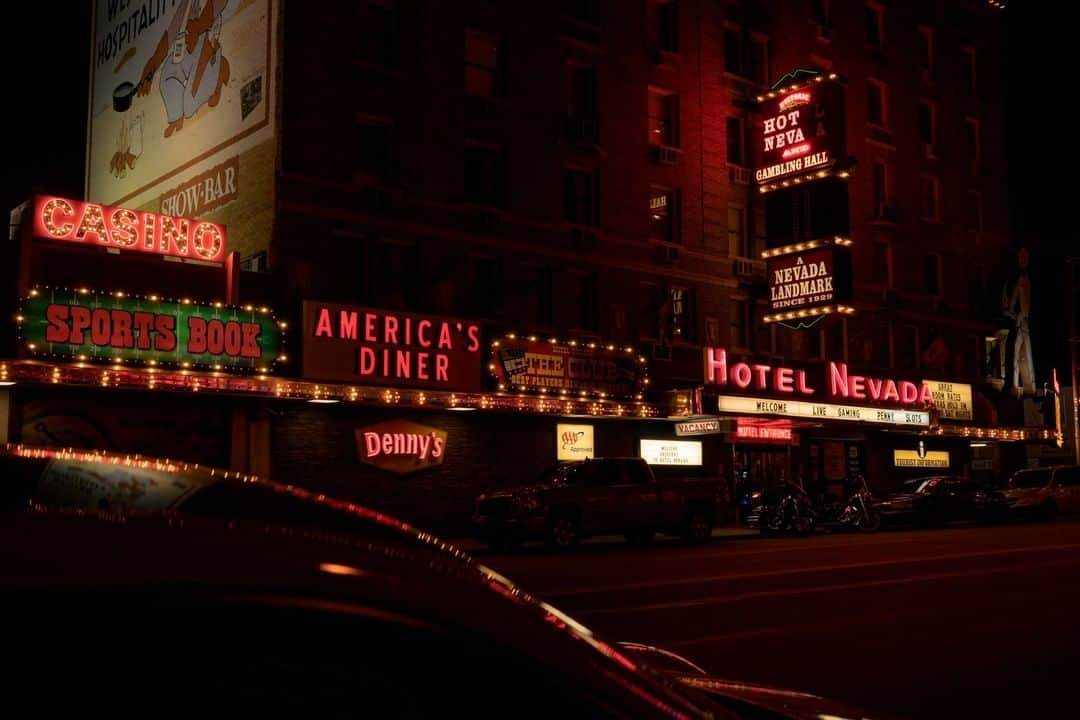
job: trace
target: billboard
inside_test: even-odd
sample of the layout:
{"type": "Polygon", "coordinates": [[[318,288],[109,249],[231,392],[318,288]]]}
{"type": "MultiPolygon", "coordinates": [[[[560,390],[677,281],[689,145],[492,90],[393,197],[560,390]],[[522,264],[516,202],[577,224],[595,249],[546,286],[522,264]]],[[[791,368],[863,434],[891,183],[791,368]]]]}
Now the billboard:
{"type": "Polygon", "coordinates": [[[118,294],[99,294],[82,291],[43,288],[34,290],[23,302],[19,317],[21,337],[30,353],[36,356],[107,362],[132,361],[141,363],[267,372],[277,359],[281,348],[281,337],[278,324],[267,308],[258,309],[194,303],[189,301],[178,303],[159,299],[118,294]]]}
{"type": "Polygon", "coordinates": [[[307,379],[458,391],[478,391],[481,383],[480,325],[476,322],[453,318],[389,311],[342,304],[305,301],[303,305],[303,375],[307,379]]]}
{"type": "Polygon", "coordinates": [[[278,4],[268,0],[134,0],[96,0],[93,25],[86,183],[88,201],[216,222],[229,227],[228,248],[246,258],[267,249],[272,225],[275,155],[275,40],[278,4]]]}
{"type": "Polygon", "coordinates": [[[502,389],[563,393],[593,394],[602,397],[627,398],[641,393],[647,381],[644,359],[634,355],[632,349],[573,342],[558,342],[509,337],[493,342],[491,368],[502,389]]]}
{"type": "Polygon", "coordinates": [[[843,87],[832,74],[828,78],[819,75],[807,83],[792,85],[769,93],[760,103],[761,120],[754,126],[753,145],[755,156],[755,181],[760,185],[769,185],[796,177],[831,169],[845,153],[845,128],[843,87]]]}

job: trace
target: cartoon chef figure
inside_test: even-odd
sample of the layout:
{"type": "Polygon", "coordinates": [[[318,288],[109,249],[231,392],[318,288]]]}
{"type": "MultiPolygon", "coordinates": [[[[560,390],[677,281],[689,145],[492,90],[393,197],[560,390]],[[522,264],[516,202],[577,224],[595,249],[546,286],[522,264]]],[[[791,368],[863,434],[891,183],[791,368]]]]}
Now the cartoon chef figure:
{"type": "Polygon", "coordinates": [[[229,0],[178,0],[174,16],[141,74],[137,92],[142,97],[149,93],[154,74],[161,68],[159,86],[166,110],[168,124],[164,131],[165,139],[181,129],[185,118],[190,118],[204,104],[214,108],[220,100],[222,89],[229,79],[229,63],[223,55],[220,40],[222,15],[229,0]]]}

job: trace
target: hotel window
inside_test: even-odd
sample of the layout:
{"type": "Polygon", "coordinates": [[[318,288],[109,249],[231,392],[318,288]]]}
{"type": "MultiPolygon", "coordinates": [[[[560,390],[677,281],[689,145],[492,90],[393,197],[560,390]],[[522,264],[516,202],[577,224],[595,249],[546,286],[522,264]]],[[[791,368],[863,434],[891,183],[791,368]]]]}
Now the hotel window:
{"type": "Polygon", "coordinates": [[[971,47],[964,47],[963,49],[966,80],[968,88],[973,90],[976,88],[977,76],[977,55],[975,49],[971,47]]]}
{"type": "Polygon", "coordinates": [[[650,194],[650,230],[652,238],[667,242],[676,243],[680,241],[679,224],[679,211],[678,192],[662,189],[653,189],[650,194]]]}
{"type": "Polygon", "coordinates": [[[375,177],[385,180],[392,179],[396,173],[396,135],[393,123],[387,119],[362,117],[357,119],[353,135],[353,166],[354,180],[364,177],[375,177]]]}
{"type": "Polygon", "coordinates": [[[478,317],[495,318],[497,308],[502,304],[502,276],[499,270],[499,263],[496,258],[488,256],[470,256],[472,287],[467,295],[470,299],[472,307],[470,309],[472,315],[478,317]]]}
{"type": "Polygon", "coordinates": [[[934,60],[933,31],[929,27],[923,26],[918,27],[919,57],[919,62],[920,66],[924,71],[928,72],[933,69],[934,60]]]}
{"type": "Polygon", "coordinates": [[[884,368],[889,368],[893,367],[892,351],[892,337],[891,326],[888,321],[879,321],[877,325],[877,332],[874,343],[875,347],[876,362],[879,367],[884,368]]]}
{"type": "Polygon", "coordinates": [[[886,163],[875,160],[871,165],[873,213],[876,218],[883,218],[887,215],[891,202],[889,191],[890,187],[888,167],[886,163]]]}
{"type": "Polygon", "coordinates": [[[464,162],[464,181],[465,197],[468,202],[480,205],[497,206],[501,204],[502,196],[501,168],[502,164],[499,150],[497,148],[471,143],[465,145],[464,162]]]}
{"type": "Polygon", "coordinates": [[[670,0],[666,2],[659,2],[654,6],[655,18],[653,30],[654,34],[652,47],[671,53],[679,53],[678,0],[670,0]]]}
{"type": "Polygon", "coordinates": [[[575,286],[573,301],[579,313],[576,327],[582,330],[593,332],[598,331],[598,310],[599,304],[597,275],[593,272],[587,273],[572,273],[572,280],[575,286]]]}
{"type": "Polygon", "coordinates": [[[921,181],[921,215],[922,219],[932,221],[940,221],[941,217],[940,196],[940,182],[937,177],[929,176],[922,176],[921,181]]]}
{"type": "Polygon", "coordinates": [[[919,336],[918,329],[913,326],[907,325],[902,327],[897,340],[897,364],[902,369],[917,369],[919,357],[919,336]]]}
{"type": "Polygon", "coordinates": [[[596,67],[567,63],[567,118],[579,120],[595,120],[597,116],[598,81],[596,67]]]}
{"type": "Polygon", "coordinates": [[[757,84],[761,86],[770,85],[768,58],[768,39],[762,36],[752,35],[749,40],[749,77],[757,84]]]}
{"type": "Polygon", "coordinates": [[[648,98],[648,135],[650,143],[672,147],[679,147],[679,95],[650,88],[648,98]]]}
{"type": "Polygon", "coordinates": [[[964,122],[965,142],[965,148],[968,158],[974,162],[979,161],[981,156],[980,147],[980,128],[978,119],[970,117],[966,117],[964,122]]]}
{"type": "Polygon", "coordinates": [[[749,307],[747,302],[742,300],[734,300],[731,305],[730,330],[730,340],[734,348],[740,348],[744,349],[748,347],[749,307]]]}
{"type": "Polygon", "coordinates": [[[467,29],[465,36],[465,55],[464,80],[465,94],[469,96],[487,98],[503,96],[502,49],[498,37],[467,29]]]}
{"type": "Polygon", "coordinates": [[[967,221],[969,229],[979,231],[983,230],[983,197],[981,191],[970,191],[968,195],[968,209],[969,213],[967,221]]]}
{"type": "Polygon", "coordinates": [[[391,70],[397,66],[397,11],[393,3],[378,4],[374,3],[358,3],[355,26],[358,30],[357,58],[360,63],[391,70]]]}
{"type": "Polygon", "coordinates": [[[672,332],[673,338],[688,342],[696,342],[697,338],[696,327],[696,291],[692,289],[673,287],[670,291],[670,295],[672,326],[672,332]]]}
{"type": "Polygon", "coordinates": [[[931,253],[926,256],[926,285],[927,293],[931,295],[938,296],[942,294],[942,264],[941,257],[935,253],[931,253]]]}
{"type": "Polygon", "coordinates": [[[742,118],[728,116],[726,122],[727,163],[745,167],[746,165],[744,122],[742,118]]]}
{"type": "Polygon", "coordinates": [[[566,167],[563,172],[563,220],[576,225],[595,226],[598,221],[597,202],[598,188],[596,173],[566,167]]]}
{"type": "Polygon", "coordinates": [[[552,271],[548,266],[524,265],[524,286],[521,290],[526,308],[526,318],[541,327],[550,327],[553,323],[552,301],[553,293],[552,271]]]}
{"type": "Polygon", "coordinates": [[[819,31],[819,36],[825,38],[829,37],[831,25],[830,0],[812,0],[811,5],[811,16],[813,21],[818,25],[819,31]]]}
{"type": "Polygon", "coordinates": [[[892,257],[891,248],[888,242],[884,240],[875,240],[872,244],[872,276],[874,283],[890,289],[892,285],[892,257]]]}
{"type": "Polygon", "coordinates": [[[920,100],[918,110],[918,124],[920,140],[928,149],[932,150],[936,142],[936,109],[933,102],[925,100],[920,100]]]}
{"type": "Polygon", "coordinates": [[[876,3],[867,3],[866,8],[866,38],[867,42],[872,48],[879,49],[884,48],[884,8],[876,3]]]}
{"type": "Polygon", "coordinates": [[[729,255],[733,257],[750,257],[750,250],[746,224],[745,220],[746,216],[744,207],[728,206],[728,223],[729,255]]]}
{"type": "Polygon", "coordinates": [[[868,81],[868,98],[867,121],[872,124],[881,127],[886,127],[888,119],[887,108],[887,87],[884,83],[872,79],[868,81]]]}
{"type": "Polygon", "coordinates": [[[724,47],[725,71],[737,75],[744,76],[746,71],[744,61],[743,44],[743,36],[741,30],[728,28],[724,30],[724,47]]]}

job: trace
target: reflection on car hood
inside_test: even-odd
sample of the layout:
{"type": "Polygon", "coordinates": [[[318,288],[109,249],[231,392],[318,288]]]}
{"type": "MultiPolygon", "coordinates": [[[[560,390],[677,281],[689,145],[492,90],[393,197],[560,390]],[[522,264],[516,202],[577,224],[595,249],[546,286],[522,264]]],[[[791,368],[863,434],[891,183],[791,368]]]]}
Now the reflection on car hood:
{"type": "Polygon", "coordinates": [[[898,504],[907,503],[912,503],[920,497],[919,495],[912,493],[895,493],[884,496],[880,501],[882,503],[894,503],[898,504]]]}
{"type": "Polygon", "coordinates": [[[881,715],[871,715],[861,710],[811,694],[746,683],[689,675],[675,677],[681,684],[703,692],[723,706],[750,717],[757,717],[753,710],[767,710],[795,720],[868,720],[873,717],[881,719],[881,715]]]}
{"type": "Polygon", "coordinates": [[[1033,496],[1038,494],[1044,490],[1044,488],[1012,488],[1004,490],[1004,495],[1008,498],[1019,498],[1033,496]]]}

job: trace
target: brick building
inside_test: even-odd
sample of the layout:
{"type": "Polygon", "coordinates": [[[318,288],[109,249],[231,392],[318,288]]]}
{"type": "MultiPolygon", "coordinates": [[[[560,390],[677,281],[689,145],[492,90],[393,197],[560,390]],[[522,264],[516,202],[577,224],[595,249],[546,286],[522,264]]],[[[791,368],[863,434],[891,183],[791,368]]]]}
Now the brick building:
{"type": "MultiPolygon", "coordinates": [[[[596,455],[637,454],[642,437],[672,438],[673,392],[703,386],[703,348],[724,346],[733,356],[820,371],[828,361],[845,361],[854,371],[979,385],[986,375],[987,339],[998,331],[1000,282],[1013,260],[1008,238],[1000,15],[996,2],[882,3],[857,0],[720,1],[700,0],[561,0],[528,8],[486,1],[370,0],[324,4],[268,3],[276,22],[276,133],[272,233],[266,252],[247,258],[245,267],[263,273],[253,286],[293,323],[294,360],[279,372],[301,376],[299,322],[304,302],[325,301],[434,317],[466,318],[481,324],[486,344],[508,333],[631,348],[647,360],[650,385],[643,396],[538,406],[485,377],[479,393],[422,395],[379,386],[374,393],[345,389],[334,408],[291,404],[269,391],[236,401],[258,429],[243,432],[250,452],[231,455],[234,463],[355,497],[435,527],[460,527],[479,489],[521,481],[554,459],[555,432],[562,416],[592,416],[596,455]],[[789,241],[767,226],[767,199],[752,179],[759,98],[784,74],[799,67],[838,75],[846,85],[846,148],[855,163],[843,186],[853,262],[853,313],[798,329],[762,322],[769,301],[762,251],[789,241]],[[355,428],[395,418],[433,425],[452,434],[445,464],[400,478],[356,462],[355,428]],[[486,411],[470,416],[447,412],[464,407],[486,411]]],[[[917,433],[897,437],[864,426],[795,424],[786,447],[735,443],[732,434],[704,438],[703,473],[814,474],[827,444],[858,448],[860,468],[885,485],[902,477],[887,459],[896,442],[912,444],[917,433]]],[[[967,427],[1022,426],[1018,421],[977,391],[967,427]]],[[[937,442],[954,449],[950,469],[970,469],[974,454],[959,431],[937,442]]],[[[985,469],[1009,464],[1009,450],[983,458],[985,469]]],[[[317,399],[327,390],[308,384],[296,396],[317,399]]]]}

